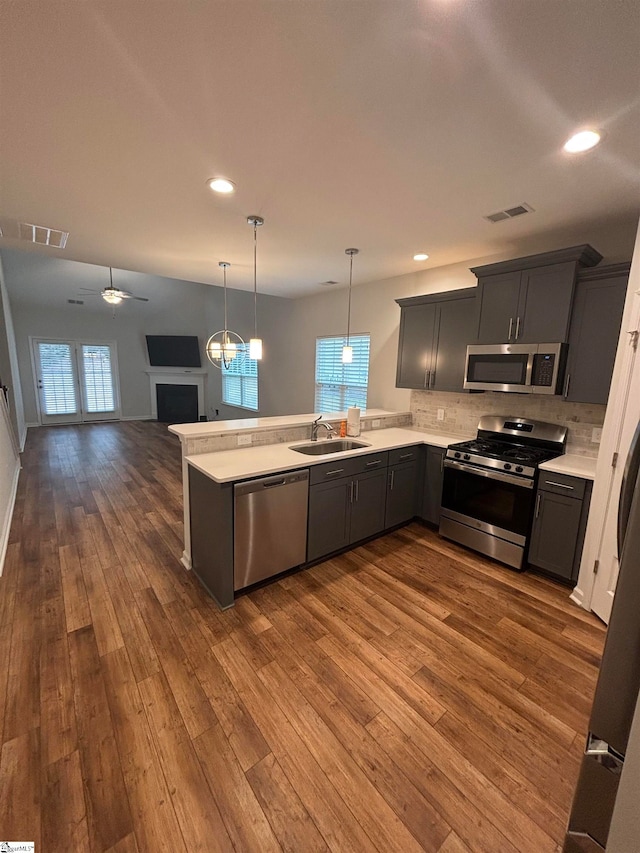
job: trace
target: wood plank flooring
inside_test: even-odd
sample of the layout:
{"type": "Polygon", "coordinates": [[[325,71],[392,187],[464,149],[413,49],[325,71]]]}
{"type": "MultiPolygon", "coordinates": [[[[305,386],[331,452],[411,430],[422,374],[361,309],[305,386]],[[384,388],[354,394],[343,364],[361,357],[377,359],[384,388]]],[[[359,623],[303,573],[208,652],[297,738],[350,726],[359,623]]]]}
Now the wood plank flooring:
{"type": "Polygon", "coordinates": [[[0,596],[0,838],[35,840],[38,852],[147,853],[158,851],[408,853],[557,853],[561,847],[604,636],[603,625],[569,601],[567,590],[535,575],[521,575],[452,544],[418,523],[238,599],[235,609],[221,613],[179,561],[182,550],[181,464],[178,441],[161,425],[149,421],[33,429],[29,433],[0,596]]]}

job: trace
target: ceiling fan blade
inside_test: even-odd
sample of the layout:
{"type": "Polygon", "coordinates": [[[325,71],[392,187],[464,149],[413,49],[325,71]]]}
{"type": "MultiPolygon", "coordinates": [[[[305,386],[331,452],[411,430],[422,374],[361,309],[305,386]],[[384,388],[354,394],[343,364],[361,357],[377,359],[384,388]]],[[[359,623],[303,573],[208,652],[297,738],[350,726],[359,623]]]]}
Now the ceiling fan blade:
{"type": "Polygon", "coordinates": [[[143,297],[138,297],[131,293],[126,291],[119,290],[118,293],[119,296],[124,299],[133,299],[139,301],[148,302],[149,300],[143,297]]]}
{"type": "Polygon", "coordinates": [[[131,298],[136,299],[134,300],[145,302],[149,302],[149,300],[148,298],[133,296],[131,298]]]}
{"type": "Polygon", "coordinates": [[[94,294],[98,295],[102,292],[94,289],[83,288],[79,288],[79,293],[84,294],[94,294]]]}

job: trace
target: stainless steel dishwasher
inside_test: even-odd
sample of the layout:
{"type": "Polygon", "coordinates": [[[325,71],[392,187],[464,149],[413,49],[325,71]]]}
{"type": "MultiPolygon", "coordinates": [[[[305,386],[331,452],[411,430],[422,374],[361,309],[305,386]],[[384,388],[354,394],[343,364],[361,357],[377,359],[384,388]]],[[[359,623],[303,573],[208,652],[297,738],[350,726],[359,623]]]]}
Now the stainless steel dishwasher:
{"type": "Polygon", "coordinates": [[[306,562],[309,470],[305,469],[300,471],[252,480],[234,485],[234,589],[239,590],[306,562]]]}

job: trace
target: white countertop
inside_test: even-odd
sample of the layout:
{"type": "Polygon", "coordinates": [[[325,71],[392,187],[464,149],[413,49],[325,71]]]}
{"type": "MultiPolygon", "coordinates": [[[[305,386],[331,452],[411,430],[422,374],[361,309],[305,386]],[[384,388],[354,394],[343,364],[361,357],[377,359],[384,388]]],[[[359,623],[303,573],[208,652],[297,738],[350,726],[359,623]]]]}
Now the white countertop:
{"type": "MultiPolygon", "coordinates": [[[[248,431],[253,432],[299,426],[309,425],[320,416],[318,412],[305,414],[265,417],[256,417],[241,419],[169,425],[168,430],[182,438],[199,438],[248,431]]],[[[407,411],[392,411],[370,408],[361,411],[361,419],[370,420],[378,417],[411,414],[407,411]]],[[[335,421],[346,420],[347,416],[346,410],[341,412],[325,413],[321,416],[324,421],[335,421]]]]}
{"type": "MultiPolygon", "coordinates": [[[[424,432],[410,428],[389,428],[384,429],[364,431],[357,440],[369,445],[365,448],[319,456],[308,456],[292,450],[292,446],[309,443],[306,441],[265,445],[187,456],[185,461],[215,481],[221,483],[229,482],[276,473],[282,471],[308,467],[325,463],[331,460],[347,458],[370,452],[389,450],[413,444],[423,444],[445,448],[452,443],[465,440],[465,436],[424,432]]],[[[333,439],[320,440],[328,442],[333,439]]]]}
{"type": "Polygon", "coordinates": [[[543,463],[539,467],[541,470],[570,475],[594,481],[596,472],[597,459],[574,454],[565,454],[543,463]]]}

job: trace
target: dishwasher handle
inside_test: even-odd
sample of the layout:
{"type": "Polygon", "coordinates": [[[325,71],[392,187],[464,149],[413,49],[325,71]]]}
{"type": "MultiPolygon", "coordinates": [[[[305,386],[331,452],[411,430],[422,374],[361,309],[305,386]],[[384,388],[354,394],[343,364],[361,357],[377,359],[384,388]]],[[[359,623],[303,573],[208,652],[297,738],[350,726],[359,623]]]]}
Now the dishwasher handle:
{"type": "Polygon", "coordinates": [[[308,468],[300,471],[294,471],[288,474],[283,475],[281,474],[263,478],[246,481],[235,484],[234,489],[235,496],[245,495],[257,492],[264,492],[265,489],[270,489],[279,487],[302,481],[308,481],[309,477],[309,473],[308,468]]]}

